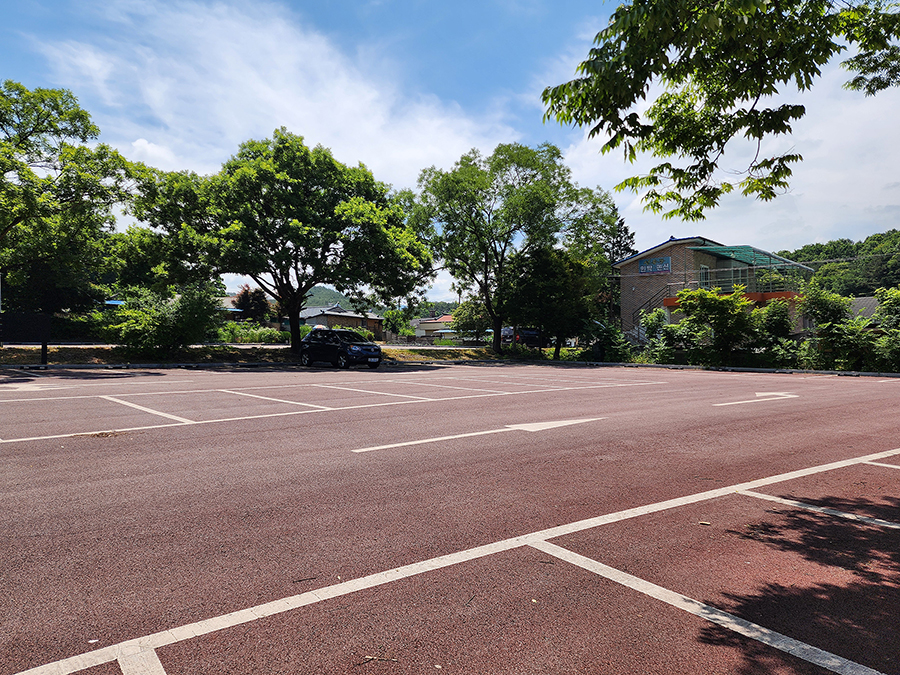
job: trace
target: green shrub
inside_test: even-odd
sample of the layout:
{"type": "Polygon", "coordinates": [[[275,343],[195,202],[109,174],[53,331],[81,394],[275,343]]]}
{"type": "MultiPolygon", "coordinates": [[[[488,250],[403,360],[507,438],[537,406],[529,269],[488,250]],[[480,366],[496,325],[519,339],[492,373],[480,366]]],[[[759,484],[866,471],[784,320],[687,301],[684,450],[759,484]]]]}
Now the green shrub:
{"type": "Polygon", "coordinates": [[[194,343],[205,341],[210,334],[214,334],[221,319],[217,288],[209,283],[188,285],[182,288],[180,295],[173,297],[167,294],[140,287],[127,288],[124,292],[125,304],[108,314],[104,333],[110,341],[124,346],[137,353],[149,355],[170,353],[194,343]]]}
{"type": "Polygon", "coordinates": [[[762,360],[762,365],[770,367],[783,368],[792,368],[797,367],[800,357],[800,344],[795,340],[788,338],[781,338],[769,346],[761,356],[762,360]]]}
{"type": "Polygon", "coordinates": [[[103,310],[93,310],[77,314],[68,312],[54,315],[51,324],[51,340],[56,341],[76,341],[89,342],[104,339],[104,328],[109,322],[105,320],[103,310]]]}
{"type": "Polygon", "coordinates": [[[818,338],[810,338],[802,342],[799,346],[797,352],[797,363],[799,368],[810,370],[823,370],[830,369],[828,361],[818,338]]]}
{"type": "Polygon", "coordinates": [[[535,348],[531,348],[524,345],[512,344],[503,348],[501,357],[513,360],[544,360],[548,357],[543,350],[535,348]]]}
{"type": "Polygon", "coordinates": [[[374,341],[374,332],[365,328],[357,327],[339,326],[335,326],[334,329],[339,330],[346,330],[354,332],[359,334],[369,341],[374,341]]]}
{"type": "Polygon", "coordinates": [[[877,338],[874,344],[874,350],[878,372],[900,372],[900,328],[889,330],[877,338]]]}
{"type": "Polygon", "coordinates": [[[265,327],[251,321],[238,323],[231,321],[224,324],[218,331],[218,342],[245,344],[250,343],[281,344],[290,343],[290,333],[273,328],[265,327]]]}

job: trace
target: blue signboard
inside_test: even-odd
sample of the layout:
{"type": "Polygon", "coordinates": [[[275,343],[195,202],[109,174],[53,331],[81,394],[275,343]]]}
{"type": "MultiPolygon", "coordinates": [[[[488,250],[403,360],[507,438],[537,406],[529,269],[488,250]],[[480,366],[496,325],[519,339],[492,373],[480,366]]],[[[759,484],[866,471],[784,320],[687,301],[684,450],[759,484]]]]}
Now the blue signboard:
{"type": "Polygon", "coordinates": [[[666,274],[671,272],[671,257],[658,257],[654,258],[650,258],[639,260],[639,274],[666,274]]]}

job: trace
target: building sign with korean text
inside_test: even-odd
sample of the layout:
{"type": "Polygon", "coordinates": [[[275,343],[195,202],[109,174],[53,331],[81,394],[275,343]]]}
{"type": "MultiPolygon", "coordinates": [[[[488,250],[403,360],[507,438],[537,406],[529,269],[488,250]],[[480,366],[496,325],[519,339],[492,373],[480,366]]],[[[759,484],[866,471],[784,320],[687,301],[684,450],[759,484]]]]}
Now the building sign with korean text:
{"type": "Polygon", "coordinates": [[[639,261],[639,274],[666,274],[671,272],[671,257],[657,257],[653,258],[647,258],[639,261]]]}

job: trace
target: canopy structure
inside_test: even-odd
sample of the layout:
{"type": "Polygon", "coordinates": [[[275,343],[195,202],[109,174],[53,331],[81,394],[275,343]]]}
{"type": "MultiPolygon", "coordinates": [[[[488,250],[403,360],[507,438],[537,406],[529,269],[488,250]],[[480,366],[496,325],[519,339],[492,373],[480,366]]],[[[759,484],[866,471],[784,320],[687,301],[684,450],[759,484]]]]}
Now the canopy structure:
{"type": "Polygon", "coordinates": [[[692,250],[701,251],[720,258],[733,259],[753,267],[760,267],[780,269],[795,268],[813,272],[812,268],[755,247],[747,245],[739,246],[705,246],[687,247],[692,250]]]}

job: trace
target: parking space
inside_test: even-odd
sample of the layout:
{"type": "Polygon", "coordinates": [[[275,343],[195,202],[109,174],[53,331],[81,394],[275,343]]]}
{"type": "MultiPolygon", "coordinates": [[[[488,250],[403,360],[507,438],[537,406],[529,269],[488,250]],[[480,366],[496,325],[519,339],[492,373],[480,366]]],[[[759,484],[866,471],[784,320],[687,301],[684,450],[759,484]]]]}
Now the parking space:
{"type": "Polygon", "coordinates": [[[135,428],[160,423],[160,416],[135,407],[121,404],[116,401],[98,396],[94,397],[35,401],[29,400],[3,401],[2,406],[3,422],[0,440],[4,441],[58,435],[94,433],[109,429],[135,428]]]}
{"type": "Polygon", "coordinates": [[[91,382],[52,377],[0,388],[0,503],[6,564],[0,580],[11,592],[0,608],[0,672],[162,674],[215,672],[534,673],[900,673],[900,642],[895,629],[900,583],[900,442],[887,380],[621,369],[463,366],[418,370],[171,373],[146,389],[121,380],[91,382]]]}

